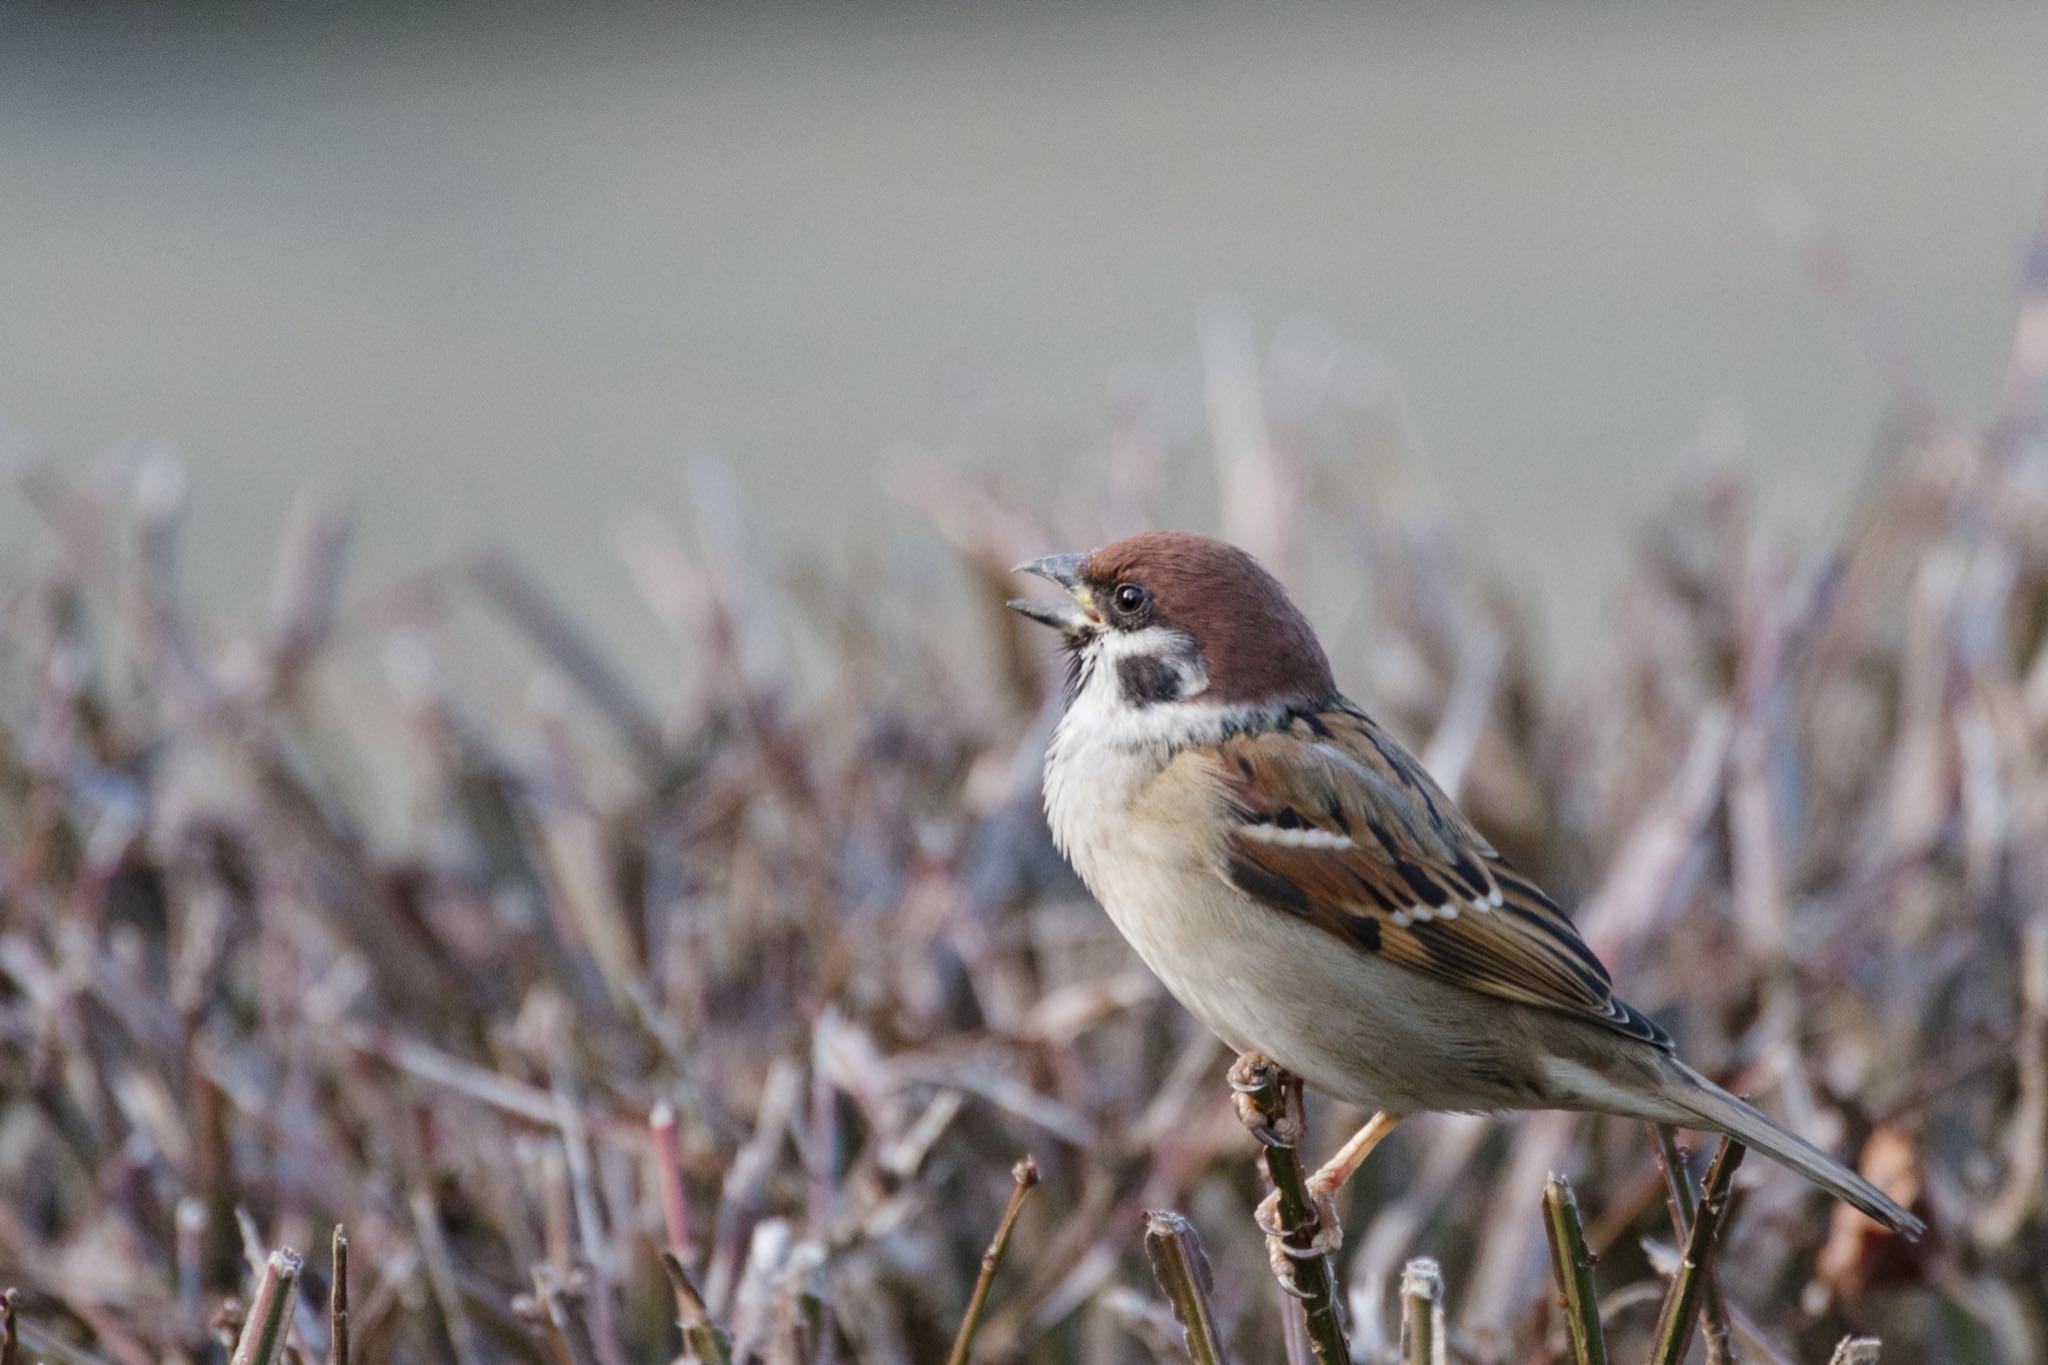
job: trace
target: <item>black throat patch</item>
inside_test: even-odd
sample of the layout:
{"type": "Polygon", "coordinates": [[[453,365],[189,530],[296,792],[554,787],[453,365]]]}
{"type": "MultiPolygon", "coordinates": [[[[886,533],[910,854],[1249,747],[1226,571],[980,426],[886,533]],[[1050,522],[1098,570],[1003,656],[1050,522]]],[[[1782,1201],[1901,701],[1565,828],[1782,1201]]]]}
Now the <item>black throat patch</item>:
{"type": "Polygon", "coordinates": [[[1118,677],[1124,701],[1137,708],[1181,699],[1182,672],[1171,663],[1153,656],[1133,656],[1118,661],[1118,677]]]}

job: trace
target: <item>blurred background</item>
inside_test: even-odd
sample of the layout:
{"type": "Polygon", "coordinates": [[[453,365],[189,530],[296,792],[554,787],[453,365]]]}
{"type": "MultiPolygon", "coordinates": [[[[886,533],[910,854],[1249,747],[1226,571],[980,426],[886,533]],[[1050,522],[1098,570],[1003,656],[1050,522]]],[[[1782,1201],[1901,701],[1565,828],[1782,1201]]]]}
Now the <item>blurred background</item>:
{"type": "Polygon", "coordinates": [[[1132,394],[1164,395],[1200,421],[1198,337],[1208,309],[1234,309],[1258,337],[1330,336],[1402,427],[1418,471],[1543,609],[1553,658],[1599,636],[1636,521],[1700,443],[1760,471],[1769,515],[1824,527],[1869,450],[1880,379],[1809,284],[1779,228],[1799,202],[1844,239],[1959,410],[1985,408],[2009,334],[2018,247],[2048,166],[2048,9],[1972,2],[1945,6],[1732,4],[1706,10],[1575,3],[1522,12],[1474,4],[1301,6],[1260,14],[1201,4],[934,6],[673,5],[567,19],[539,10],[420,7],[6,7],[0,26],[0,410],[16,440],[62,462],[141,436],[175,443],[192,469],[191,584],[211,606],[248,611],[286,503],[310,479],[352,498],[372,578],[407,570],[451,544],[489,537],[513,548],[637,669],[656,666],[612,540],[628,512],[681,506],[689,466],[721,460],[772,533],[828,560],[912,525],[876,475],[906,447],[1005,472],[1024,491],[1066,476],[1132,394]]]}
{"type": "MultiPolygon", "coordinates": [[[[276,1306],[305,1358],[328,1359],[337,1226],[352,1238],[357,1360],[612,1365],[684,1357],[736,1360],[930,1362],[980,1320],[976,1361],[1180,1360],[1145,1247],[1147,1211],[1186,1212],[1214,1264],[1213,1319],[1238,1360],[1308,1359],[1248,1214],[1264,1186],[1222,1086],[1223,1048],[1162,994],[1053,849],[1040,814],[1039,766],[1060,695],[1055,647],[1002,606],[1016,561],[1165,521],[1227,531],[1297,586],[1347,685],[1577,925],[1694,1064],[1856,1164],[1932,1226],[1910,1250],[1757,1159],[1744,1166],[1710,1310],[1749,1361],[1842,1362],[1845,1337],[1882,1335],[1888,1361],[2033,1365],[2048,1354],[2048,6],[1294,6],[1277,13],[1150,3],[988,8],[680,4],[565,18],[535,7],[0,7],[0,1170],[0,1265],[31,1360],[210,1365],[276,1306]],[[1043,1174],[986,1301],[974,1284],[1023,1153],[1043,1174]],[[312,1253],[288,1293],[254,1297],[269,1249],[312,1253]]],[[[1439,1259],[1455,1361],[1565,1359],[1537,1204],[1552,1170],[1578,1185],[1617,1359],[1644,1359],[1677,1248],[1654,1145],[1634,1123],[1547,1115],[1410,1120],[1346,1195],[1342,1290],[1360,1360],[1395,1359],[1404,1263],[1439,1259]]],[[[1314,1150],[1362,1118],[1313,1098],[1314,1150]]]]}

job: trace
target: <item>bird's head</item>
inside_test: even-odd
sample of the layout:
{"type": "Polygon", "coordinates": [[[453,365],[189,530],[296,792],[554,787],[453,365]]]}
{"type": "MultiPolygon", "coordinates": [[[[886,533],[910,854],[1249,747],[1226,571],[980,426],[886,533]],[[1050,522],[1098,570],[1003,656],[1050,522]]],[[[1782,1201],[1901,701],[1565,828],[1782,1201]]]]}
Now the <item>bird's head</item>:
{"type": "Polygon", "coordinates": [[[1281,701],[1321,704],[1336,696],[1328,659],[1308,622],[1277,580],[1244,551],[1212,538],[1187,532],[1154,532],[1127,537],[1086,554],[1053,555],[1018,567],[1066,590],[1065,599],[1012,601],[1010,607],[1063,633],[1074,655],[1077,680],[1111,669],[1124,702],[1141,707],[1166,702],[1198,701],[1227,705],[1264,704],[1281,701]]]}

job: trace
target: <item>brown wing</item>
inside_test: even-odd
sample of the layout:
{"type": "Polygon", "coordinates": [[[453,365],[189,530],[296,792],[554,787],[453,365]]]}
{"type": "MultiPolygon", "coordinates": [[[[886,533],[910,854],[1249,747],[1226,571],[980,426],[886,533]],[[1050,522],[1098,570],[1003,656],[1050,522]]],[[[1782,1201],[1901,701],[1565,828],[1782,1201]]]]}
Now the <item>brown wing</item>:
{"type": "Polygon", "coordinates": [[[1345,706],[1316,713],[1298,713],[1282,729],[1238,734],[1186,756],[1211,765],[1236,817],[1219,874],[1249,895],[1279,910],[1304,917],[1344,941],[1412,969],[1500,998],[1582,1016],[1668,1050],[1672,1043],[1657,1025],[1613,996],[1607,972],[1557,905],[1517,872],[1470,825],[1414,758],[1360,712],[1345,706]]]}

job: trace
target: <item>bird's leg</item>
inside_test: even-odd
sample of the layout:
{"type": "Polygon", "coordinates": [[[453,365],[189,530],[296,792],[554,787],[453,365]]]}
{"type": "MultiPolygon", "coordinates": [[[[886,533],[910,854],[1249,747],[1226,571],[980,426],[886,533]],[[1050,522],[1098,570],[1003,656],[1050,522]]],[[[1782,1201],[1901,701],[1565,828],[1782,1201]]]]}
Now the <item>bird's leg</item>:
{"type": "Polygon", "coordinates": [[[1312,1279],[1327,1290],[1334,1281],[1321,1240],[1325,1223],[1318,1206],[1301,1196],[1301,1179],[1294,1149],[1306,1138],[1306,1124],[1300,1080],[1261,1053],[1241,1053],[1228,1072],[1237,1117],[1265,1148],[1265,1168],[1273,1188],[1254,1215],[1267,1237],[1270,1266],[1282,1290],[1304,1302],[1316,1296],[1314,1288],[1302,1284],[1297,1263],[1306,1263],[1312,1279]],[[1291,1188],[1296,1194],[1283,1204],[1282,1190],[1291,1188]],[[1284,1207],[1292,1219],[1281,1216],[1284,1207]]]}
{"type": "MultiPolygon", "coordinates": [[[[1336,1154],[1302,1184],[1310,1218],[1290,1230],[1281,1220],[1281,1195],[1277,1186],[1260,1204],[1254,1215],[1268,1239],[1269,1259],[1284,1288],[1296,1285],[1291,1262],[1332,1254],[1341,1244],[1341,1227],[1335,1207],[1335,1196],[1399,1122],[1399,1116],[1380,1111],[1346,1141],[1336,1154]]],[[[1270,1149],[1279,1148],[1294,1149],[1306,1136],[1299,1081],[1258,1053],[1242,1054],[1229,1073],[1240,1120],[1270,1149]]]]}
{"type": "Polygon", "coordinates": [[[1383,1139],[1391,1133],[1400,1120],[1399,1115],[1381,1111],[1376,1113],[1319,1169],[1306,1182],[1307,1192],[1312,1201],[1323,1203],[1330,1201],[1352,1177],[1383,1139]]]}
{"type": "MultiPolygon", "coordinates": [[[[1294,1263],[1328,1256],[1341,1245],[1341,1228],[1335,1208],[1335,1195],[1399,1121],[1399,1116],[1383,1112],[1376,1114],[1301,1186],[1308,1216],[1289,1226],[1282,1216],[1280,1181],[1254,1213],[1268,1239],[1269,1259],[1277,1279],[1290,1293],[1301,1294],[1294,1263]]],[[[1268,1174],[1274,1174],[1275,1149],[1286,1150],[1289,1179],[1296,1179],[1293,1151],[1307,1136],[1300,1081],[1259,1053],[1241,1055],[1228,1074],[1239,1119],[1268,1148],[1268,1174]]]]}
{"type": "Polygon", "coordinates": [[[1338,1152],[1309,1178],[1308,1186],[1311,1198],[1329,1198],[1342,1189],[1384,1138],[1391,1133],[1400,1120],[1400,1115],[1382,1111],[1376,1113],[1340,1148],[1338,1152]]]}
{"type": "MultiPolygon", "coordinates": [[[[1304,1192],[1315,1219],[1312,1249],[1317,1254],[1333,1254],[1342,1244],[1342,1232],[1335,1204],[1335,1196],[1362,1165],[1374,1149],[1395,1128],[1400,1116],[1379,1111],[1341,1147],[1337,1153],[1304,1182],[1304,1192]]],[[[1278,1220],[1278,1197],[1277,1190],[1262,1201],[1254,1215],[1269,1238],[1269,1252],[1287,1247],[1278,1220]]],[[[1290,1247],[1287,1254],[1297,1254],[1290,1247]]]]}

